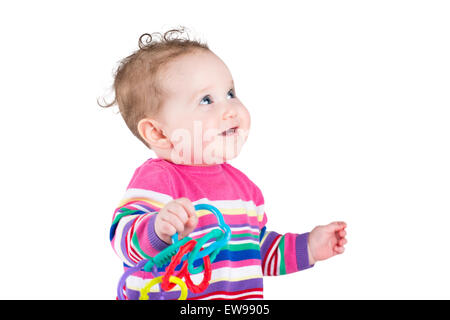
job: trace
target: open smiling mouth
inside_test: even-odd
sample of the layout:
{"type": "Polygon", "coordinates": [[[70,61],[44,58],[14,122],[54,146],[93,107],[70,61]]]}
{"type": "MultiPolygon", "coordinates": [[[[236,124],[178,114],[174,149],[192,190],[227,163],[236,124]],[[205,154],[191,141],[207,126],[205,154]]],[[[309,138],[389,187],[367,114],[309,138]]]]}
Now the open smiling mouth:
{"type": "Polygon", "coordinates": [[[225,136],[231,136],[237,134],[237,131],[238,127],[233,127],[229,129],[224,131],[218,135],[225,136]]]}

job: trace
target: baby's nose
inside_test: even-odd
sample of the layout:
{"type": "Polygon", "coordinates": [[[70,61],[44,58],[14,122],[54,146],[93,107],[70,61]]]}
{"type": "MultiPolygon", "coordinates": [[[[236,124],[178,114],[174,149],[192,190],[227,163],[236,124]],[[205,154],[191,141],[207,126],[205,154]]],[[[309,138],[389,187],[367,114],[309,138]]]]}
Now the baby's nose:
{"type": "Polygon", "coordinates": [[[225,120],[231,118],[236,117],[237,113],[235,109],[236,108],[227,108],[223,114],[223,119],[225,120]]]}

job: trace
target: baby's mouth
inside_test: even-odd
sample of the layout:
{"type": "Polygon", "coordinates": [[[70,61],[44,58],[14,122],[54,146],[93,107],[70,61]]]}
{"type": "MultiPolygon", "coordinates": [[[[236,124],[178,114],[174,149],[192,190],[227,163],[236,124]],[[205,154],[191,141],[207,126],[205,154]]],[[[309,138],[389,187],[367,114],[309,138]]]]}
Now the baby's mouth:
{"type": "Polygon", "coordinates": [[[224,136],[231,136],[237,134],[237,131],[238,127],[233,127],[226,130],[219,134],[219,135],[224,136]]]}

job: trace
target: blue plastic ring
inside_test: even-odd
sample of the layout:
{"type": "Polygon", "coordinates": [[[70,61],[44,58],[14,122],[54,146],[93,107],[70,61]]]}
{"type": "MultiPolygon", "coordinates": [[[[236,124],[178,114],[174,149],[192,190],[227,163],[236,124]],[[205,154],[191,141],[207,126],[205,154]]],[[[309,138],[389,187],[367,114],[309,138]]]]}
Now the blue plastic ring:
{"type": "MultiPolygon", "coordinates": [[[[215,207],[209,204],[198,204],[194,206],[196,211],[201,210],[207,210],[213,213],[216,217],[218,221],[219,226],[225,234],[223,238],[219,241],[217,241],[212,244],[205,249],[199,252],[198,257],[197,255],[196,260],[201,259],[206,256],[211,254],[214,251],[223,247],[227,244],[231,237],[231,230],[229,226],[225,222],[222,213],[215,207]]],[[[173,243],[178,242],[178,233],[175,233],[172,237],[173,243]]]]}

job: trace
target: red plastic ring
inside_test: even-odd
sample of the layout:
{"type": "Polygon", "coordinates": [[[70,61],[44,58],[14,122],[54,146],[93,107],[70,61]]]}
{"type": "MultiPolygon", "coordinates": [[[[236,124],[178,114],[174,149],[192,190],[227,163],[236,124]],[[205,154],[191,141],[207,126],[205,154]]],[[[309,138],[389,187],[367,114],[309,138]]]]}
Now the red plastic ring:
{"type": "MultiPolygon", "coordinates": [[[[209,256],[205,256],[203,259],[204,263],[204,276],[202,281],[199,285],[195,285],[192,281],[189,272],[186,272],[184,276],[185,276],[185,282],[189,290],[194,293],[200,293],[204,291],[208,286],[211,278],[211,264],[209,256]]],[[[186,267],[187,267],[186,261],[185,263],[186,267]]]]}
{"type": "MultiPolygon", "coordinates": [[[[181,247],[179,249],[178,253],[172,258],[171,262],[167,268],[165,273],[162,279],[161,287],[164,291],[168,291],[172,289],[176,284],[169,281],[171,275],[172,276],[174,272],[175,268],[180,262],[183,256],[195,246],[197,242],[196,240],[191,240],[181,247]]],[[[187,265],[186,260],[179,272],[176,276],[181,279],[184,277],[187,272],[187,265]]]]}

